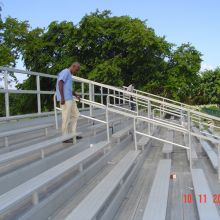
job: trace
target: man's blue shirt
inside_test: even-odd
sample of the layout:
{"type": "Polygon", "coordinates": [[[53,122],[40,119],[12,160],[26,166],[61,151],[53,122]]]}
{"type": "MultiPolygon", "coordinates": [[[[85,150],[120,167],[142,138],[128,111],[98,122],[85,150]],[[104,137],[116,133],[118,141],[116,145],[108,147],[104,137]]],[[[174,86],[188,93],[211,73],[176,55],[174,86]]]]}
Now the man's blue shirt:
{"type": "Polygon", "coordinates": [[[57,101],[61,101],[61,96],[59,91],[59,87],[58,84],[61,79],[63,82],[63,89],[64,97],[65,101],[69,100],[73,100],[72,89],[72,82],[73,82],[71,73],[69,69],[65,69],[61,71],[58,75],[56,87],[56,93],[57,101]]]}

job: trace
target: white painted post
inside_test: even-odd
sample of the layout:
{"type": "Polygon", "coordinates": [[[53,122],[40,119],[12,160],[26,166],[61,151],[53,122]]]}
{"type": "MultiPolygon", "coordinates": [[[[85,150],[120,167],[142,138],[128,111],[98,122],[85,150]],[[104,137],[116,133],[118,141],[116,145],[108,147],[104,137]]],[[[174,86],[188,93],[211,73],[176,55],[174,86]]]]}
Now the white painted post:
{"type": "Polygon", "coordinates": [[[161,106],[160,104],[160,119],[162,119],[161,106]]]}
{"type": "MultiPolygon", "coordinates": [[[[137,114],[138,116],[138,100],[137,96],[136,97],[136,104],[137,114]]],[[[138,94],[137,89],[136,91],[136,95],[138,94]]]]}
{"type": "Polygon", "coordinates": [[[9,103],[9,99],[8,84],[8,72],[6,71],[4,71],[4,82],[5,96],[5,104],[6,118],[10,116],[9,103]]]}
{"type": "Polygon", "coordinates": [[[220,182],[220,142],[218,145],[218,179],[220,182]]]}
{"type": "MultiPolygon", "coordinates": [[[[125,95],[123,91],[123,105],[125,105],[125,95]]],[[[124,90],[126,90],[124,86],[123,89],[124,90]]]]}
{"type": "Polygon", "coordinates": [[[108,103],[110,103],[110,98],[108,96],[110,91],[108,87],[108,89],[107,92],[108,90],[107,94],[108,92],[106,100],[108,100],[108,103]]]}
{"type": "Polygon", "coordinates": [[[183,112],[182,107],[183,109],[183,104],[181,102],[181,121],[182,123],[183,116],[183,112]]]}
{"type": "Polygon", "coordinates": [[[164,97],[163,100],[163,118],[165,113],[164,112],[164,97]]]}
{"type": "Polygon", "coordinates": [[[58,120],[57,115],[56,102],[56,96],[54,93],[54,110],[55,122],[56,128],[58,131],[58,120]]]}
{"type": "Polygon", "coordinates": [[[38,75],[36,76],[36,80],[37,94],[37,99],[38,113],[39,115],[41,112],[41,103],[40,88],[40,76],[38,75]]]}
{"type": "MultiPolygon", "coordinates": [[[[92,97],[93,99],[92,94],[92,85],[93,84],[89,83],[89,100],[92,101],[93,101],[92,97]]],[[[89,109],[90,107],[90,117],[92,117],[92,106],[90,105],[89,109]]]]}
{"type": "Polygon", "coordinates": [[[115,97],[116,93],[115,95],[115,90],[113,91],[114,99],[114,106],[116,103],[116,99],[115,97]]]}
{"type": "Polygon", "coordinates": [[[199,115],[199,129],[201,132],[201,117],[199,115]]]}
{"type": "Polygon", "coordinates": [[[110,139],[109,128],[109,121],[108,108],[109,100],[109,96],[107,96],[106,110],[106,120],[107,124],[106,122],[107,130],[107,139],[108,143],[110,143],[110,139]]]}
{"type": "MultiPolygon", "coordinates": [[[[149,99],[148,101],[148,116],[149,120],[151,116],[151,103],[149,99]]],[[[150,136],[151,132],[151,125],[149,121],[148,123],[148,133],[150,136]]]]}
{"type": "MultiPolygon", "coordinates": [[[[81,86],[81,91],[82,97],[84,100],[84,83],[82,81],[81,86]]],[[[86,108],[85,107],[85,104],[83,102],[82,104],[82,109],[86,108]]]]}
{"type": "Polygon", "coordinates": [[[136,119],[135,117],[133,122],[134,128],[134,138],[135,150],[137,151],[138,150],[137,147],[137,141],[136,128],[136,119]]]}
{"type": "Polygon", "coordinates": [[[188,112],[188,142],[190,157],[190,170],[192,170],[192,153],[191,138],[191,121],[190,114],[190,110],[188,110],[187,114],[188,112]]]}
{"type": "Polygon", "coordinates": [[[101,89],[101,104],[103,104],[103,87],[99,88],[101,89]]]}

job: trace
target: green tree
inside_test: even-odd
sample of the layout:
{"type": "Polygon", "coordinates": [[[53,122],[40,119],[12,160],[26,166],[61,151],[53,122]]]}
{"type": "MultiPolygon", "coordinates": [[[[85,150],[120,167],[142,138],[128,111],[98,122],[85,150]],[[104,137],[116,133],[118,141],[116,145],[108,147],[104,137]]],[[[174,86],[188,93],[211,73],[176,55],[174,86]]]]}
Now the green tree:
{"type": "Polygon", "coordinates": [[[169,61],[167,67],[167,81],[165,86],[164,87],[164,96],[180,101],[190,103],[192,99],[191,94],[192,96],[192,92],[198,84],[199,78],[199,72],[201,64],[202,59],[201,58],[202,54],[194,48],[191,44],[187,43],[188,44],[183,44],[175,50],[172,53],[169,61]]]}
{"type": "Polygon", "coordinates": [[[196,91],[197,91],[195,98],[195,102],[196,102],[199,104],[216,104],[220,105],[220,69],[219,67],[214,70],[205,70],[205,71],[201,73],[201,78],[199,82],[199,85],[196,91]]]}
{"type": "MultiPolygon", "coordinates": [[[[198,74],[200,68],[201,58],[201,54],[191,44],[183,44],[175,49],[175,45],[166,41],[165,37],[161,37],[156,35],[153,29],[148,26],[146,21],[142,21],[138,19],[134,19],[128,16],[111,16],[111,12],[106,10],[102,12],[97,11],[88,15],[84,16],[77,26],[68,21],[59,22],[53,22],[46,28],[38,28],[30,30],[27,22],[19,22],[15,19],[9,18],[4,26],[1,33],[5,40],[3,42],[12,58],[10,62],[12,66],[21,53],[25,65],[28,70],[47,73],[55,75],[64,68],[68,67],[73,61],[79,61],[82,65],[79,75],[80,76],[100,82],[117,86],[127,85],[132,82],[135,86],[135,88],[177,100],[188,102],[192,102],[191,94],[195,89],[200,77],[198,74]],[[12,27],[16,27],[15,31],[12,27]]],[[[15,108],[19,112],[27,113],[36,111],[36,97],[19,96],[18,103],[15,108]],[[26,103],[30,104],[24,108],[23,107],[26,103]]],[[[20,89],[36,89],[36,80],[34,76],[30,76],[21,84],[16,86],[20,89]]],[[[41,78],[41,90],[55,90],[55,80],[41,78]]],[[[41,102],[46,111],[53,108],[51,96],[42,96],[41,102]]]]}

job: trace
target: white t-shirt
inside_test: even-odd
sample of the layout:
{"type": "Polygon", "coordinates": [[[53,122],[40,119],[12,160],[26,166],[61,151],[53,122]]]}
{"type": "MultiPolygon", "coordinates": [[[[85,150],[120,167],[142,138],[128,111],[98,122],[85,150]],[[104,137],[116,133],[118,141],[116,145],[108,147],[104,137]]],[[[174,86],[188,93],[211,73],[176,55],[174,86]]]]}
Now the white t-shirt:
{"type": "Polygon", "coordinates": [[[129,92],[133,92],[134,88],[134,87],[131,83],[127,88],[128,93],[129,92]]]}

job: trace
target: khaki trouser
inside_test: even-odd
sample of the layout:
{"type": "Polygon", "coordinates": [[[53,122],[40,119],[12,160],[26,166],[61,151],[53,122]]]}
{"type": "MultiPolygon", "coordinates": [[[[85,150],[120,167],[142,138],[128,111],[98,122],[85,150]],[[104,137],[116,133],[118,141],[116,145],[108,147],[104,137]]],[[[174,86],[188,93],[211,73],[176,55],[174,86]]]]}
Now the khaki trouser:
{"type": "Polygon", "coordinates": [[[72,133],[75,134],[76,132],[77,120],[79,116],[79,113],[76,102],[73,100],[69,100],[64,102],[66,103],[63,105],[61,105],[62,113],[62,134],[64,135],[72,133]]]}

